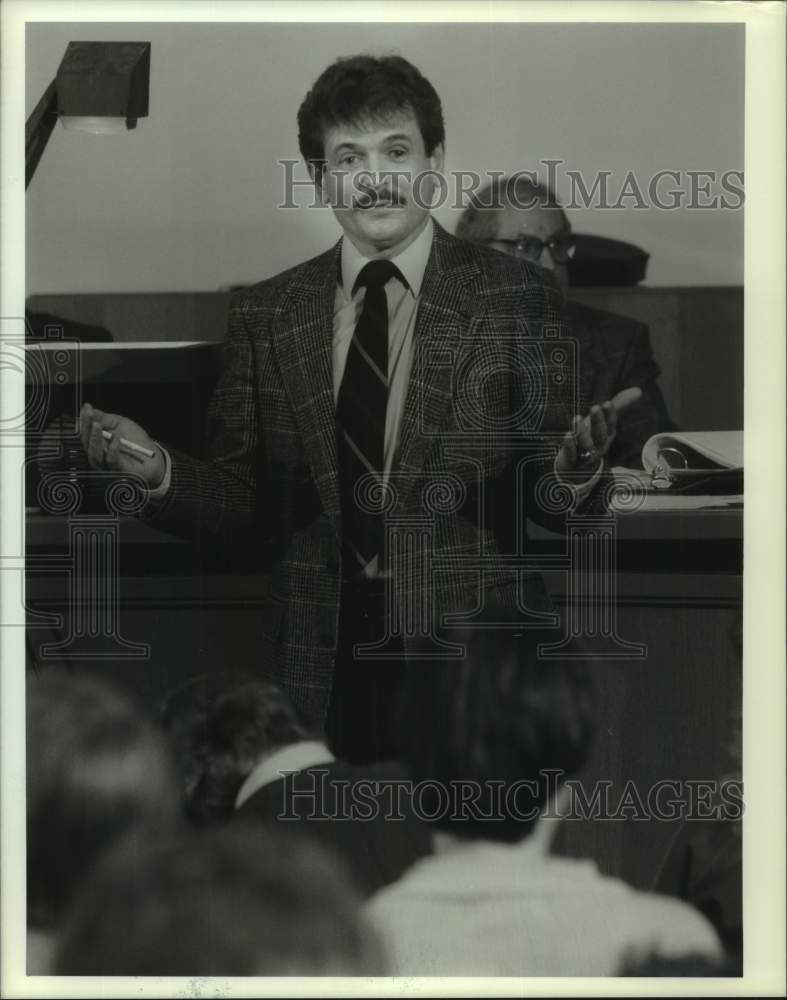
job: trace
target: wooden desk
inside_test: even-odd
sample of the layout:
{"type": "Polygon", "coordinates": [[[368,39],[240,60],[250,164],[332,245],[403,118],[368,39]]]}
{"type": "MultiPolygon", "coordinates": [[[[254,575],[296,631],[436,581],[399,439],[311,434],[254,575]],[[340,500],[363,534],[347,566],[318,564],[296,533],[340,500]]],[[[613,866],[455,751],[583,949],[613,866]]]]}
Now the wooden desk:
{"type": "MultiPolygon", "coordinates": [[[[617,804],[629,778],[643,797],[658,780],[715,779],[731,769],[727,753],[734,717],[741,704],[741,667],[731,636],[741,613],[742,510],[618,516],[617,609],[619,636],[648,646],[645,659],[594,663],[599,703],[598,735],[592,756],[580,777],[589,797],[593,781],[611,782],[610,801],[617,804]]],[[[59,659],[70,668],[97,672],[132,690],[151,706],[190,675],[217,669],[259,670],[257,632],[268,585],[264,575],[200,574],[192,547],[134,519],[119,521],[118,627],[125,641],[149,644],[148,657],[85,660],[67,653],[59,659]]],[[[618,820],[564,822],[556,845],[562,852],[595,857],[602,869],[643,887],[649,885],[675,831],[675,822],[618,820]]],[[[68,525],[65,519],[32,514],[27,521],[28,568],[27,597],[29,609],[59,613],[65,619],[59,628],[32,627],[29,632],[32,648],[40,655],[41,645],[64,637],[69,597],[67,573],[53,568],[52,559],[67,556],[68,525]]],[[[544,574],[558,606],[566,604],[566,572],[544,574]]],[[[542,536],[543,552],[560,543],[542,536]]]]}

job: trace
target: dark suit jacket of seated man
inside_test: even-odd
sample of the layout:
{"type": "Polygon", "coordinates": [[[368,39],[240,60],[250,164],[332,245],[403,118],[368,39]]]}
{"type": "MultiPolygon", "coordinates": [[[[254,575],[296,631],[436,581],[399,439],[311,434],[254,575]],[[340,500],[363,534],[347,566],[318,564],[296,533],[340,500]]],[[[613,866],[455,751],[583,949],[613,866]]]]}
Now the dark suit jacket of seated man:
{"type": "Polygon", "coordinates": [[[398,879],[415,861],[431,852],[431,827],[417,816],[418,802],[413,802],[412,785],[401,765],[389,762],[355,765],[336,759],[318,727],[306,723],[277,683],[254,675],[213,669],[170,692],[159,710],[159,721],[168,738],[182,792],[182,811],[193,824],[202,828],[247,821],[258,827],[279,824],[290,837],[302,835],[321,841],[344,858],[359,890],[367,896],[398,879]]]}
{"type": "Polygon", "coordinates": [[[658,382],[660,368],[653,355],[648,326],[631,318],[569,300],[566,306],[566,316],[573,336],[577,338],[580,361],[580,398],[582,409],[611,398],[621,391],[636,386],[642,390],[641,398],[626,408],[624,417],[619,421],[615,437],[607,456],[610,465],[642,469],[642,447],[653,434],[674,430],[676,426],[670,417],[658,382]]]}
{"type": "Polygon", "coordinates": [[[431,853],[431,830],[411,808],[411,785],[403,768],[387,762],[368,765],[350,765],[326,755],[319,763],[288,772],[286,756],[280,755],[247,794],[239,796],[236,816],[239,821],[257,823],[277,823],[289,833],[303,834],[324,843],[346,860],[360,893],[367,896],[398,880],[413,863],[431,853]]]}
{"type": "MultiPolygon", "coordinates": [[[[523,513],[554,526],[566,515],[566,474],[587,495],[614,432],[614,412],[606,405],[583,421],[549,359],[561,331],[562,297],[538,267],[454,239],[431,219],[427,203],[443,165],[444,130],[439,97],[417,69],[399,57],[357,57],[333,63],[319,78],[299,109],[299,140],[321,198],[331,206],[345,234],[335,248],[240,293],[232,302],[221,377],[210,407],[207,461],[162,449],[126,418],[87,409],[82,414],[82,436],[92,463],[146,476],[154,492],[147,512],[161,527],[238,555],[271,574],[271,595],[261,615],[259,658],[308,719],[327,725],[337,751],[352,762],[391,757],[396,747],[386,739],[402,656],[446,614],[482,608],[488,596],[522,610],[523,618],[543,616],[550,607],[539,576],[527,563],[523,513]],[[384,282],[389,330],[384,460],[349,485],[340,470],[349,450],[337,429],[339,405],[352,365],[371,368],[360,395],[376,382],[370,344],[360,340],[370,289],[354,285],[370,263],[390,259],[399,269],[384,282]],[[388,538],[375,557],[360,567],[347,553],[348,526],[382,499],[388,538]],[[153,459],[125,455],[120,436],[151,448],[153,459]],[[365,725],[359,746],[349,746],[340,738],[365,725]]],[[[435,641],[435,653],[457,652],[435,641]]]]}

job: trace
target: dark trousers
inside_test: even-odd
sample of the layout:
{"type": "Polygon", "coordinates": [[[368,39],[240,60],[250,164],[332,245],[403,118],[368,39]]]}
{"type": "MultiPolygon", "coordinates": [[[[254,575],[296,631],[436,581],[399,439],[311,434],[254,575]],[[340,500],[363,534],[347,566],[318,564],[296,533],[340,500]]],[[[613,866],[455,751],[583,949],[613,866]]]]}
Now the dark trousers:
{"type": "Polygon", "coordinates": [[[398,758],[398,702],[405,671],[404,647],[400,637],[388,642],[385,648],[386,657],[355,651],[356,645],[376,643],[387,635],[385,580],[359,580],[344,583],[342,587],[338,642],[332,691],[326,724],[326,733],[334,753],[346,761],[359,764],[398,758]]]}

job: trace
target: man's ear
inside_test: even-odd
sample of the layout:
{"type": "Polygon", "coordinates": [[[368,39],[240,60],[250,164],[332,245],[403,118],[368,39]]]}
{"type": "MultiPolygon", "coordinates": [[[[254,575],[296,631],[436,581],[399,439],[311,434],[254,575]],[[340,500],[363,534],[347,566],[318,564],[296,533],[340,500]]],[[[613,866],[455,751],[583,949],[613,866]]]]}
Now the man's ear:
{"type": "Polygon", "coordinates": [[[326,165],[325,161],[310,161],[308,164],[308,170],[315,187],[317,198],[323,206],[330,206],[330,202],[326,187],[325,181],[326,165]]]}
{"type": "Polygon", "coordinates": [[[430,161],[431,169],[439,173],[443,172],[445,157],[444,144],[439,144],[433,151],[430,157],[430,161]]]}

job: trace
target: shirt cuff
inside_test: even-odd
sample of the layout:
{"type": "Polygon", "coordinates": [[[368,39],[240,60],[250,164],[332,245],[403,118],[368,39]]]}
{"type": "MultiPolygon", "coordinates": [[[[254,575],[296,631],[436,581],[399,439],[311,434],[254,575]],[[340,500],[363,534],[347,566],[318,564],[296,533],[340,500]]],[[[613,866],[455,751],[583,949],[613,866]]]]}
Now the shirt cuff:
{"type": "Polygon", "coordinates": [[[165,470],[163,478],[160,484],[156,487],[147,491],[148,499],[153,501],[162,500],[166,495],[170,489],[172,468],[171,458],[167,450],[162,445],[157,445],[163,455],[165,463],[165,470]]]}
{"type": "MultiPolygon", "coordinates": [[[[602,458],[599,464],[593,475],[579,484],[575,483],[571,484],[575,494],[578,506],[587,497],[599,481],[601,477],[604,467],[604,462],[602,458]]],[[[557,459],[555,461],[555,475],[559,481],[563,481],[556,467],[557,459]]]]}

